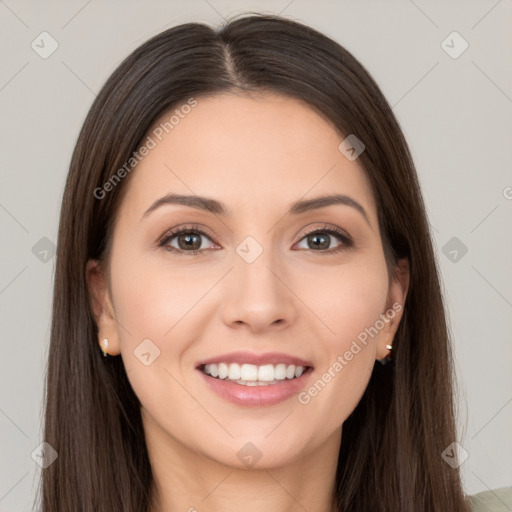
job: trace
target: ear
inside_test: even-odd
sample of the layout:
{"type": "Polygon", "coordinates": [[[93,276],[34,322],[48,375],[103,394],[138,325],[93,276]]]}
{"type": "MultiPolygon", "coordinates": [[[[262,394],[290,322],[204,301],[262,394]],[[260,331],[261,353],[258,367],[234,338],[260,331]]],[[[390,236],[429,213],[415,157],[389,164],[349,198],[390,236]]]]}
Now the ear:
{"type": "Polygon", "coordinates": [[[86,280],[89,293],[90,304],[98,329],[98,343],[104,350],[103,340],[108,338],[108,347],[105,351],[110,355],[118,355],[120,351],[119,331],[110,294],[107,277],[100,261],[96,260],[89,260],[86,265],[86,280]]]}
{"type": "Polygon", "coordinates": [[[386,309],[381,316],[384,326],[379,334],[377,349],[377,359],[382,359],[390,355],[390,351],[385,345],[393,345],[393,340],[401,320],[409,287],[410,277],[410,268],[408,258],[404,258],[397,261],[390,284],[386,306],[386,309]]]}

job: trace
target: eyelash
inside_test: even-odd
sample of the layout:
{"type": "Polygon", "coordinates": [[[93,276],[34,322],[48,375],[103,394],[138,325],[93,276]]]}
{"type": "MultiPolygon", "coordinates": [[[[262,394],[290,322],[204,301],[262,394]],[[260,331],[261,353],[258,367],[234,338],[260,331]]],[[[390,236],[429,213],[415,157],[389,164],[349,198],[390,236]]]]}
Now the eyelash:
{"type": "MultiPolygon", "coordinates": [[[[163,248],[168,251],[190,256],[194,256],[202,253],[206,251],[206,249],[193,250],[187,251],[174,248],[167,245],[170,241],[181,234],[198,234],[204,236],[213,241],[211,236],[204,231],[197,225],[192,225],[179,228],[166,233],[158,243],[158,246],[163,248]]],[[[334,236],[339,239],[342,243],[341,245],[334,249],[323,250],[305,249],[311,252],[332,254],[351,249],[354,245],[352,239],[340,230],[329,226],[322,226],[313,229],[305,233],[299,241],[300,242],[309,235],[318,233],[323,234],[328,234],[334,236]]]]}

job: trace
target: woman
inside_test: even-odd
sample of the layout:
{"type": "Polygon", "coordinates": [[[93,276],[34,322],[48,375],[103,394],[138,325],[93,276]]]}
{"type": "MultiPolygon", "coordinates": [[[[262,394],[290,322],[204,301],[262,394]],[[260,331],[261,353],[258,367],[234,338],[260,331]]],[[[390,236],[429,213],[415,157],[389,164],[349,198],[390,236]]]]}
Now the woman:
{"type": "Polygon", "coordinates": [[[401,511],[471,511],[462,489],[456,454],[451,349],[427,218],[412,159],[401,130],[384,96],[363,66],[339,44],[303,25],[279,17],[254,15],[232,20],[218,31],[194,22],[164,31],[138,48],[116,69],[95,100],[82,129],[72,159],[62,205],[55,280],[52,332],[48,372],[45,440],[59,455],[43,472],[43,512],[67,510],[130,511],[218,510],[401,511]]]}

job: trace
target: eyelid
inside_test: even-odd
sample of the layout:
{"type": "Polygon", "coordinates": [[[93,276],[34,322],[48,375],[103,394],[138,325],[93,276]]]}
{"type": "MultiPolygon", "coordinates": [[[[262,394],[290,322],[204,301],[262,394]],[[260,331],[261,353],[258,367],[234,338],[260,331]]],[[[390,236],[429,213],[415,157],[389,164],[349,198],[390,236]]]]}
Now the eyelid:
{"type": "Polygon", "coordinates": [[[341,237],[345,237],[348,241],[352,241],[352,237],[344,230],[340,228],[326,224],[322,224],[324,225],[314,227],[310,229],[307,229],[305,233],[304,233],[299,241],[310,234],[317,232],[324,232],[335,233],[341,237]]]}

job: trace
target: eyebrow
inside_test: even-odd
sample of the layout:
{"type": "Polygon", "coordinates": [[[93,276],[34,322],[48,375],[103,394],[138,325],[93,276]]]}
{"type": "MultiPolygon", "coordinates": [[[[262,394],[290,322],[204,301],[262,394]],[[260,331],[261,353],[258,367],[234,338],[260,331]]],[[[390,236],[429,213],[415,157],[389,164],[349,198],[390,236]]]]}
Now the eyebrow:
{"type": "MultiPolygon", "coordinates": [[[[232,212],[222,203],[216,200],[202,196],[192,195],[184,195],[171,193],[156,200],[144,213],[141,220],[146,217],[152,212],[163,205],[182,205],[210,212],[217,215],[227,216],[231,216],[232,212]]],[[[366,211],[362,205],[354,199],[346,195],[340,194],[329,194],[306,200],[300,200],[292,203],[287,214],[296,215],[333,205],[343,205],[351,207],[358,211],[364,218],[371,228],[371,225],[366,211]]]]}

